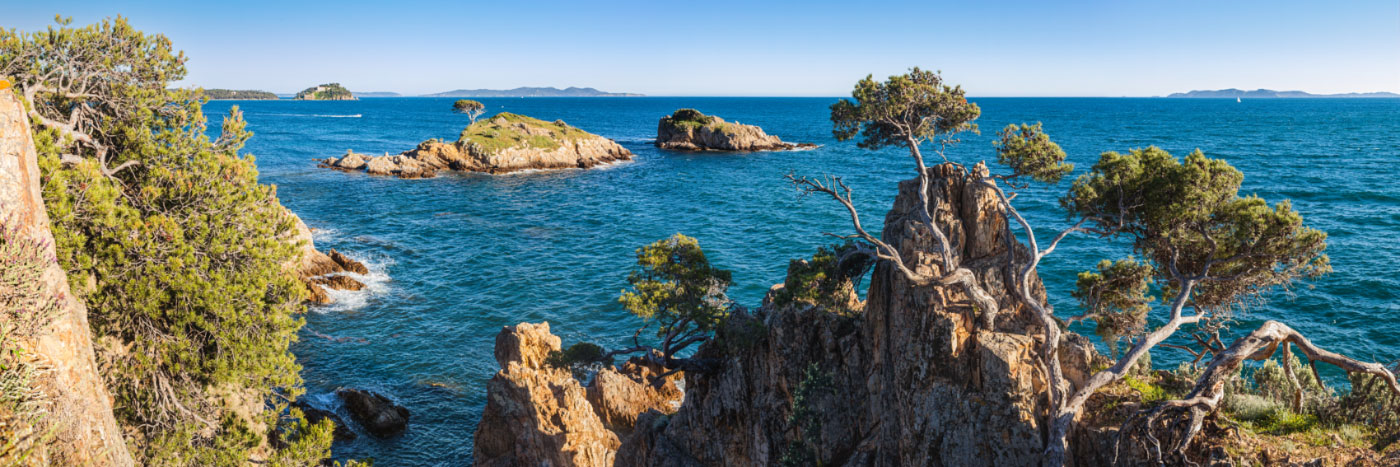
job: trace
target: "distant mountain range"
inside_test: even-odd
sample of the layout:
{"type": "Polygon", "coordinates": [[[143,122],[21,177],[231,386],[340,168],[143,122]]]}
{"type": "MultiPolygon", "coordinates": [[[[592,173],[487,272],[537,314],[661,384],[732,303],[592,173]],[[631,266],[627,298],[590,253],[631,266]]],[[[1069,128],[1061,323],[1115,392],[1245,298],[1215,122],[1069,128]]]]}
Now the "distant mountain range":
{"type": "Polygon", "coordinates": [[[423,95],[426,97],[639,97],[643,94],[605,92],[589,87],[582,88],[576,87],[571,87],[564,89],[560,89],[553,87],[520,87],[515,89],[503,90],[479,89],[460,89],[439,93],[423,95]]]}
{"type": "Polygon", "coordinates": [[[352,92],[357,97],[402,97],[402,94],[395,92],[352,92]]]}
{"type": "Polygon", "coordinates": [[[1232,88],[1220,90],[1195,90],[1184,93],[1175,93],[1165,96],[1169,98],[1393,98],[1400,97],[1400,94],[1388,92],[1355,93],[1337,94],[1313,94],[1301,91],[1278,91],[1266,89],[1259,89],[1250,91],[1232,88]]]}

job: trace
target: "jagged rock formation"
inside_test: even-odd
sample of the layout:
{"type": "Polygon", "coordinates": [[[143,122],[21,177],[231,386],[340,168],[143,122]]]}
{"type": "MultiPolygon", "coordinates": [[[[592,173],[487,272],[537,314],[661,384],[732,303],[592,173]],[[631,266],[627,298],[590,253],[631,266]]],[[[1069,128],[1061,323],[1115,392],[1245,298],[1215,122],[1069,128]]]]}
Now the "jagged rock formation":
{"type": "MultiPolygon", "coordinates": [[[[1041,427],[1046,409],[1045,384],[1037,350],[1039,334],[1035,318],[1006,291],[1008,255],[1027,254],[1012,238],[993,194],[985,187],[967,182],[959,167],[935,166],[928,194],[938,223],[950,237],[956,264],[969,268],[1002,309],[994,329],[982,329],[970,300],[959,286],[916,286],[888,265],[876,266],[866,302],[852,313],[837,313],[804,303],[775,305],[771,299],[752,313],[733,313],[713,340],[700,347],[695,357],[720,361],[718,372],[687,374],[684,404],[670,417],[654,411],[640,414],[612,457],[618,465],[777,465],[783,460],[826,465],[1037,465],[1044,447],[1041,427]]],[[[918,180],[901,182],[898,196],[885,221],[884,240],[897,248],[909,266],[936,271],[941,265],[933,239],[912,214],[918,201],[918,180]]],[[[499,458],[499,447],[485,440],[518,437],[511,431],[540,425],[534,419],[501,417],[497,399],[512,400],[511,413],[532,413],[557,402],[509,392],[493,379],[487,412],[478,430],[477,461],[499,458]]],[[[1070,338],[1061,361],[1073,376],[1085,374],[1095,357],[1086,340],[1070,338]]],[[[561,446],[543,444],[515,453],[514,463],[557,462],[561,446]]],[[[552,422],[547,433],[594,433],[596,427],[571,425],[571,419],[539,417],[552,422]]],[[[1033,278],[1036,297],[1045,299],[1038,278],[1033,278]]],[[[589,459],[607,459],[609,452],[594,452],[589,459]]],[[[547,387],[522,380],[516,387],[547,387]]],[[[496,378],[520,371],[517,364],[496,378]]],[[[1083,446],[1097,445],[1098,439],[1085,439],[1083,446]]]]}
{"type": "Polygon", "coordinates": [[[662,117],[659,122],[656,146],[663,149],[699,151],[706,150],[737,151],[762,151],[787,150],[816,147],[816,145],[808,143],[789,143],[781,141],[777,136],[768,135],[758,126],[727,122],[717,116],[707,116],[693,109],[681,109],[668,116],[662,117]]]}
{"type": "MultiPolygon", "coordinates": [[[[959,286],[915,286],[890,266],[876,266],[863,312],[851,318],[809,306],[762,307],[751,316],[734,316],[720,333],[717,343],[758,322],[764,331],[749,348],[729,349],[709,343],[697,355],[725,360],[719,373],[690,376],[685,404],[670,420],[654,420],[651,433],[637,435],[648,440],[627,444],[617,458],[635,460],[634,465],[680,465],[726,463],[770,466],[786,456],[819,460],[825,465],[1037,465],[1043,448],[1040,423],[1046,406],[1036,350],[1038,333],[1032,317],[1004,288],[1010,278],[1002,271],[1010,254],[1025,255],[1023,248],[1010,249],[1008,228],[990,189],[965,182],[959,169],[947,165],[935,167],[929,195],[936,222],[949,234],[956,263],[970,268],[1003,310],[993,331],[977,327],[977,314],[959,286]],[[803,401],[818,433],[806,433],[788,419],[795,409],[793,396],[811,366],[824,383],[803,401]]],[[[885,221],[884,240],[897,248],[910,266],[935,271],[941,266],[933,240],[910,212],[917,206],[917,180],[901,182],[899,194],[885,221]]],[[[1036,295],[1043,300],[1043,290],[1035,279],[1036,295]]]]}
{"type": "Polygon", "coordinates": [[[547,122],[520,115],[501,113],[490,119],[476,122],[463,131],[458,141],[450,143],[434,139],[422,142],[415,148],[397,155],[370,156],[349,151],[343,157],[320,160],[319,166],[349,171],[364,171],[376,175],[393,175],[402,178],[430,178],[444,170],[497,174],[528,170],[589,168],[613,162],[630,160],[634,154],[612,140],[580,130],[561,121],[547,122]]]}
{"type": "Polygon", "coordinates": [[[317,304],[328,304],[334,302],[327,293],[326,288],[337,290],[362,290],[366,285],[344,273],[368,274],[368,268],[362,264],[333,249],[327,253],[323,253],[316,249],[310,228],[297,216],[288,210],[288,215],[292,216],[296,223],[296,241],[301,242],[300,263],[284,266],[290,268],[294,267],[297,274],[309,291],[308,301],[317,304]]]}
{"type": "Polygon", "coordinates": [[[636,360],[627,362],[621,372],[608,368],[600,370],[586,389],[568,370],[545,365],[549,352],[561,350],[560,339],[549,332],[549,323],[522,323],[516,326],[503,328],[496,338],[495,356],[502,369],[488,383],[488,401],[475,435],[474,462],[479,466],[547,465],[612,466],[622,437],[631,431],[640,413],[672,413],[683,395],[672,377],[659,388],[641,379],[659,373],[659,368],[648,367],[636,360]]]}
{"type": "MultiPolygon", "coordinates": [[[[53,435],[32,461],[39,465],[97,465],[128,466],[134,464],[113,414],[111,398],[97,370],[86,306],[70,293],[67,275],[56,261],[43,272],[42,285],[46,295],[58,297],[58,313],[53,322],[34,338],[21,340],[19,344],[37,364],[46,368],[35,382],[36,387],[49,402],[41,431],[53,430],[53,435]]],[[[19,233],[46,245],[45,257],[54,258],[54,242],[40,188],[40,172],[28,118],[20,101],[11,91],[0,87],[0,218],[19,225],[19,233]]]]}

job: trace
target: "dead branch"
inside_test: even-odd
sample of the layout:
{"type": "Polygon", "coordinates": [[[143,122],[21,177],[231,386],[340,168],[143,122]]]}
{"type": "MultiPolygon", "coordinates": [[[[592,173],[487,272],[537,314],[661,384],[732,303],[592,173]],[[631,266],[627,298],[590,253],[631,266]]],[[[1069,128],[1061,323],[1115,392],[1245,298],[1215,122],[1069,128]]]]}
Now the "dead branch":
{"type": "MultiPolygon", "coordinates": [[[[1289,345],[1296,346],[1308,359],[1332,364],[1350,373],[1365,373],[1379,377],[1396,395],[1400,395],[1400,386],[1393,372],[1382,364],[1363,362],[1319,348],[1299,332],[1278,321],[1267,321],[1261,327],[1250,334],[1237,340],[1222,352],[1217,353],[1190,393],[1183,399],[1166,402],[1140,416],[1129,420],[1120,431],[1119,443],[1137,429],[1147,436],[1155,437],[1154,430],[1177,441],[1166,455],[1182,456],[1202,427],[1203,418],[1216,410],[1224,395],[1226,383],[1238,371],[1245,360],[1266,360],[1282,347],[1285,368],[1291,368],[1289,345]]],[[[1294,398],[1295,411],[1300,401],[1300,391],[1294,398]]],[[[1290,380],[1297,386],[1296,378],[1290,376],[1290,380]]]]}

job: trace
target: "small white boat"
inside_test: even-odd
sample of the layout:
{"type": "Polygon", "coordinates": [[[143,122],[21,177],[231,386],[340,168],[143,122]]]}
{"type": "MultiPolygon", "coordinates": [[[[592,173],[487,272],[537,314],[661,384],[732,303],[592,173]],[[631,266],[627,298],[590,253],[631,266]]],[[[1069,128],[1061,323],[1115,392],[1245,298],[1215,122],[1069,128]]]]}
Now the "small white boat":
{"type": "Polygon", "coordinates": [[[1241,101],[1240,97],[1237,96],[1237,103],[1240,103],[1241,101]]]}

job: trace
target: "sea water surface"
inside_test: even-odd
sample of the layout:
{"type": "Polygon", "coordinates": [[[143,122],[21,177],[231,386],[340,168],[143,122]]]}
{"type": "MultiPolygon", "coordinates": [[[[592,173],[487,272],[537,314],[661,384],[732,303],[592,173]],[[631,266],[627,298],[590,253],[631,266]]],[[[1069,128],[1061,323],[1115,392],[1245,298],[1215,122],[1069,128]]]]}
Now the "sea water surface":
{"type": "MultiPolygon", "coordinates": [[[[562,98],[482,99],[490,113],[506,111],[567,123],[617,141],[636,154],[635,161],[602,168],[490,176],[450,174],[427,180],[404,180],[317,168],[313,159],[355,152],[396,154],[430,138],[456,139],[468,118],[451,112],[452,98],[382,98],[353,101],[218,101],[205,106],[215,124],[232,104],[241,107],[254,135],[245,149],[255,155],[263,182],[277,185],[281,201],[314,228],[319,249],[335,248],[365,261],[371,270],[366,292],[334,292],[338,304],[311,308],[295,350],[313,404],[345,413],[332,393],[338,387],[367,388],[387,395],[413,411],[408,432],[391,440],[367,436],[333,447],[336,459],[373,457],[379,465],[470,465],[473,433],[486,401],[485,382],[498,370],[493,354],[494,337],[503,325],[547,320],[566,344],[585,339],[620,345],[640,323],[616,303],[639,246],[678,232],[698,238],[713,263],[733,271],[732,298],[754,307],[771,285],[782,281],[787,263],[831,242],[822,232],[850,232],[845,211],[829,199],[799,197],[783,175],[843,175],[851,186],[867,229],[877,233],[899,181],[915,175],[907,154],[897,150],[868,151],[831,138],[827,107],[836,98],[562,98]],[[681,154],[652,147],[658,118],[686,106],[742,123],[757,124],[788,141],[819,143],[815,151],[681,154]]],[[[966,135],[948,156],[964,163],[995,159],[990,141],[1006,123],[1041,122],[1083,174],[1102,152],[1158,145],[1181,157],[1195,149],[1228,161],[1246,174],[1243,191],[1273,202],[1290,198],[1309,225],[1327,231],[1334,274],[1271,298],[1237,320],[1235,330],[1249,330],[1265,319],[1282,319],[1324,347],[1363,358],[1392,362],[1400,353],[1400,99],[1200,100],[1113,98],[981,98],[981,135],[966,135]]],[[[1126,244],[1074,236],[1043,264],[1041,271],[1061,316],[1075,312],[1070,293],[1077,273],[1104,259],[1129,255],[1126,244]]],[[[1056,187],[1027,189],[1015,201],[1045,240],[1067,225],[1055,201],[1069,185],[1068,179],[1056,187]]],[[[1165,348],[1154,353],[1156,366],[1174,366],[1185,354],[1165,348]]]]}

